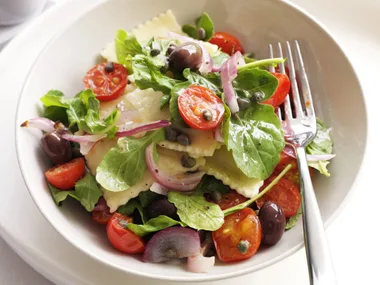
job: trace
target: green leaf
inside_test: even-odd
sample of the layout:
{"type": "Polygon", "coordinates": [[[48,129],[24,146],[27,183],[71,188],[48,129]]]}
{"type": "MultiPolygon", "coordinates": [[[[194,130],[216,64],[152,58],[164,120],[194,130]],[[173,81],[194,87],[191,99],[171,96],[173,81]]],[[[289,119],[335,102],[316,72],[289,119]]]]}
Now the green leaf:
{"type": "Polygon", "coordinates": [[[217,204],[211,203],[207,201],[202,194],[195,193],[189,194],[183,194],[176,192],[169,192],[168,195],[169,202],[173,203],[177,209],[177,213],[180,218],[180,220],[186,224],[190,227],[199,230],[205,230],[214,231],[218,229],[223,225],[224,221],[224,213],[217,204]]]}
{"type": "Polygon", "coordinates": [[[75,184],[75,196],[78,197],[80,202],[85,208],[88,212],[91,212],[94,208],[99,199],[102,195],[102,191],[99,188],[94,177],[89,171],[86,175],[75,184]]]}
{"type": "Polygon", "coordinates": [[[187,88],[191,85],[189,82],[183,82],[174,86],[171,92],[171,96],[169,104],[169,109],[172,119],[177,125],[182,126],[187,126],[180,114],[178,108],[178,98],[184,91],[187,88]]]}
{"type": "Polygon", "coordinates": [[[43,103],[45,107],[49,107],[51,106],[67,108],[67,103],[65,103],[64,99],[64,95],[61,91],[55,90],[50,90],[49,92],[42,97],[40,99],[42,103],[43,103]]]}
{"type": "Polygon", "coordinates": [[[76,124],[80,128],[81,121],[83,120],[86,113],[85,107],[83,103],[80,98],[74,98],[70,100],[70,104],[68,106],[67,112],[69,123],[70,121],[70,126],[72,126],[76,124]]]}
{"type": "Polygon", "coordinates": [[[117,145],[109,150],[100,163],[97,169],[96,180],[107,190],[115,192],[127,190],[142,178],[145,171],[146,171],[145,154],[146,147],[150,144],[154,142],[160,141],[165,139],[164,131],[161,129],[153,132],[148,132],[143,138],[128,137],[120,138],[117,145]]]}
{"type": "Polygon", "coordinates": [[[231,190],[229,186],[223,184],[223,182],[217,179],[213,176],[208,175],[204,175],[201,181],[197,186],[195,190],[196,192],[201,193],[209,193],[213,191],[216,191],[222,194],[224,194],[230,191],[231,190]]]}
{"type": "Polygon", "coordinates": [[[124,205],[119,207],[117,211],[118,212],[126,216],[128,216],[132,215],[135,211],[135,210],[139,210],[138,211],[142,220],[144,224],[146,221],[146,216],[143,208],[141,204],[138,199],[135,198],[128,201],[128,203],[124,205]]]}
{"type": "Polygon", "coordinates": [[[216,54],[212,55],[212,61],[214,66],[220,66],[231,57],[228,54],[221,51],[218,51],[216,54]]]}
{"type": "Polygon", "coordinates": [[[65,199],[69,196],[77,200],[79,200],[79,199],[76,195],[74,190],[67,191],[58,189],[49,183],[47,183],[53,199],[57,206],[60,206],[65,199]]]}
{"type": "Polygon", "coordinates": [[[268,72],[268,71],[256,68],[246,68],[239,71],[237,76],[233,82],[234,89],[235,89],[238,96],[247,98],[251,98],[255,92],[259,91],[263,92],[265,96],[262,101],[269,99],[274,93],[277,88],[278,84],[277,78],[268,72]]]}
{"type": "Polygon", "coordinates": [[[66,108],[53,106],[48,106],[50,107],[45,107],[44,110],[43,117],[47,118],[55,122],[59,121],[65,125],[68,125],[68,118],[66,110],[66,108]]]}
{"type": "Polygon", "coordinates": [[[172,88],[181,81],[172,78],[161,72],[161,68],[165,64],[157,57],[152,57],[144,55],[137,55],[132,59],[133,77],[135,82],[138,88],[142,89],[142,90],[150,88],[154,89],[156,91],[160,91],[165,94],[169,94],[172,88]]]}
{"type": "MultiPolygon", "coordinates": [[[[333,150],[333,141],[330,133],[330,129],[319,119],[317,119],[317,133],[315,137],[311,143],[306,147],[306,153],[312,155],[317,155],[332,154],[333,150]]],[[[328,171],[327,166],[329,163],[329,161],[315,161],[311,162],[308,162],[308,165],[318,170],[322,174],[326,176],[330,176],[330,173],[328,171]]]]}
{"type": "Polygon", "coordinates": [[[142,206],[144,208],[148,207],[153,201],[157,199],[160,195],[156,193],[149,190],[148,191],[144,191],[139,193],[139,199],[142,206]]]}
{"type": "Polygon", "coordinates": [[[208,41],[213,37],[214,33],[214,25],[210,17],[207,13],[204,12],[196,21],[196,25],[197,29],[202,28],[204,29],[206,33],[206,37],[203,39],[201,40],[208,41]]]}
{"type": "Polygon", "coordinates": [[[183,76],[192,84],[203,86],[209,89],[218,95],[219,94],[222,92],[218,85],[215,84],[211,81],[201,75],[198,74],[194,72],[191,72],[188,68],[183,71],[183,76]]]}
{"type": "Polygon", "coordinates": [[[186,24],[182,26],[182,31],[188,35],[189,37],[193,37],[191,38],[197,39],[197,30],[195,26],[193,25],[186,24]]]}
{"type": "Polygon", "coordinates": [[[299,209],[298,209],[296,214],[288,219],[285,226],[285,229],[288,230],[294,227],[297,223],[299,219],[302,214],[302,206],[300,206],[299,209]]]}
{"type": "Polygon", "coordinates": [[[178,221],[175,220],[169,217],[164,215],[161,215],[157,217],[149,220],[143,225],[140,225],[131,223],[127,225],[128,229],[129,229],[139,236],[144,236],[148,234],[162,230],[170,227],[179,225],[186,228],[186,224],[182,222],[178,221]]]}
{"type": "Polygon", "coordinates": [[[119,63],[128,66],[127,59],[128,56],[132,56],[132,57],[138,54],[142,54],[143,52],[142,46],[139,43],[134,35],[128,35],[126,31],[122,30],[118,30],[116,33],[115,40],[116,53],[117,59],[119,63]]]}
{"type": "Polygon", "coordinates": [[[237,113],[230,118],[229,126],[223,126],[223,132],[228,128],[228,139],[226,143],[228,150],[232,150],[233,156],[236,164],[246,176],[263,180],[269,177],[280,160],[280,154],[285,145],[284,139],[280,122],[274,111],[272,106],[258,104],[254,104],[243,111],[237,113]]]}
{"type": "Polygon", "coordinates": [[[161,97],[160,102],[160,108],[161,110],[165,108],[167,104],[168,105],[169,104],[171,96],[170,98],[170,94],[165,94],[161,97]]]}
{"type": "Polygon", "coordinates": [[[231,116],[231,112],[228,106],[225,103],[225,112],[221,126],[221,131],[224,142],[228,142],[229,136],[229,131],[231,116]]]}

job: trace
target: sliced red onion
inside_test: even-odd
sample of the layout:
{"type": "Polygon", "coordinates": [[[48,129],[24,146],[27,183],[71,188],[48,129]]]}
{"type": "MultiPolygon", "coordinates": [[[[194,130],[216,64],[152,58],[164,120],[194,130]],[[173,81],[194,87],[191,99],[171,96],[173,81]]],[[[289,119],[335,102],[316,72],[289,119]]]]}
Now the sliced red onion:
{"type": "Polygon", "coordinates": [[[187,260],[187,269],[189,272],[198,273],[209,273],[214,266],[215,262],[215,256],[210,257],[206,257],[201,254],[196,255],[188,257],[187,260]]]}
{"type": "Polygon", "coordinates": [[[109,207],[108,207],[106,202],[104,198],[102,196],[98,201],[96,205],[93,210],[93,211],[97,212],[95,211],[101,212],[106,211],[108,210],[109,212],[109,207]]]}
{"type": "Polygon", "coordinates": [[[79,134],[74,135],[66,133],[62,135],[62,138],[66,139],[66,140],[79,143],[80,147],[80,151],[82,155],[86,155],[89,152],[96,142],[104,138],[106,138],[106,134],[92,135],[77,135],[79,134]]]}
{"type": "Polygon", "coordinates": [[[330,160],[335,157],[335,154],[322,154],[320,155],[307,155],[307,161],[309,162],[322,161],[326,161],[330,160]]]}
{"type": "Polygon", "coordinates": [[[169,126],[171,124],[169,121],[165,120],[159,120],[161,121],[150,122],[152,123],[142,124],[137,126],[133,128],[128,130],[124,130],[120,129],[119,130],[116,134],[116,137],[122,137],[135,135],[140,133],[148,131],[165,127],[169,126]]]}
{"type": "Polygon", "coordinates": [[[218,128],[213,129],[213,136],[215,140],[221,143],[225,143],[220,128],[220,126],[216,127],[218,128]]]}
{"type": "Polygon", "coordinates": [[[183,43],[184,42],[194,42],[198,44],[201,47],[203,56],[202,63],[199,69],[200,73],[207,73],[212,72],[213,68],[213,62],[210,54],[204,45],[203,41],[196,40],[190,37],[185,36],[172,32],[168,32],[170,38],[177,39],[183,43]]]}
{"type": "Polygon", "coordinates": [[[191,174],[183,174],[179,176],[181,177],[175,176],[169,176],[159,169],[154,159],[153,154],[153,149],[154,145],[152,144],[146,148],[146,156],[145,156],[148,169],[153,177],[157,182],[163,186],[172,190],[181,191],[191,191],[197,186],[201,179],[205,172],[198,172],[191,174]]]}
{"type": "Polygon", "coordinates": [[[21,127],[34,128],[36,128],[48,133],[54,131],[55,129],[55,122],[46,118],[38,117],[39,118],[34,118],[26,121],[21,124],[21,127]]]}
{"type": "Polygon", "coordinates": [[[238,106],[236,94],[233,87],[232,82],[236,77],[237,75],[237,67],[240,57],[242,57],[241,53],[238,51],[233,55],[222,65],[220,73],[222,85],[226,99],[226,102],[230,109],[232,113],[235,113],[239,111],[239,106],[238,106]]]}
{"type": "Polygon", "coordinates": [[[287,155],[291,157],[296,158],[296,154],[294,149],[291,145],[287,144],[286,143],[284,150],[283,148],[283,152],[287,154],[287,155]]]}
{"type": "Polygon", "coordinates": [[[156,182],[155,182],[151,185],[150,189],[151,191],[161,195],[163,195],[167,196],[168,194],[169,189],[156,182]]]}
{"type": "Polygon", "coordinates": [[[169,260],[174,259],[182,258],[197,255],[200,251],[200,241],[198,233],[194,230],[189,228],[175,227],[170,227],[158,232],[150,239],[145,248],[143,256],[143,261],[146,262],[157,263],[169,260]]]}

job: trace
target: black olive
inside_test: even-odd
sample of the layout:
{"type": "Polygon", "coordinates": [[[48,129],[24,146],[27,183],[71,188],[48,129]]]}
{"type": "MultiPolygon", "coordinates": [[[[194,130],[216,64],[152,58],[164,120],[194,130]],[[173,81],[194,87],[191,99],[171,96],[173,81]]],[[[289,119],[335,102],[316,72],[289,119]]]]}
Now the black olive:
{"type": "Polygon", "coordinates": [[[251,107],[251,101],[249,99],[243,98],[238,97],[237,99],[238,107],[239,105],[239,110],[244,110],[248,108],[250,105],[251,107]]]}
{"type": "Polygon", "coordinates": [[[240,253],[245,254],[247,253],[250,246],[250,245],[249,241],[245,240],[241,240],[238,244],[237,247],[240,253]]]}
{"type": "Polygon", "coordinates": [[[173,204],[168,201],[167,197],[161,197],[157,200],[154,200],[147,208],[147,213],[150,219],[157,217],[160,215],[165,215],[174,219],[178,218],[176,210],[176,208],[173,204]]]}
{"type": "Polygon", "coordinates": [[[172,128],[168,127],[164,129],[165,131],[165,135],[167,140],[172,142],[176,142],[177,141],[177,137],[180,133],[180,132],[172,128]]]}
{"type": "Polygon", "coordinates": [[[207,121],[211,121],[213,118],[213,117],[212,113],[208,110],[204,110],[202,114],[204,119],[207,121]]]}
{"type": "Polygon", "coordinates": [[[167,50],[167,55],[169,55],[173,52],[176,47],[176,45],[174,44],[170,44],[167,50]]]}
{"type": "Polygon", "coordinates": [[[215,190],[213,190],[212,192],[211,190],[210,196],[212,200],[214,203],[218,203],[222,200],[222,196],[220,192],[215,190]]]}
{"type": "Polygon", "coordinates": [[[181,134],[177,136],[177,140],[179,144],[186,146],[190,145],[190,141],[187,135],[183,134],[181,134]]]}
{"type": "Polygon", "coordinates": [[[150,55],[153,57],[154,57],[160,54],[161,51],[158,49],[153,49],[150,51],[150,55]]]}
{"type": "Polygon", "coordinates": [[[270,201],[268,201],[261,207],[259,213],[259,217],[262,229],[263,237],[262,242],[267,245],[273,245],[277,243],[281,238],[285,230],[286,219],[283,210],[276,204],[270,201]]]}
{"type": "Polygon", "coordinates": [[[206,33],[204,29],[203,28],[199,28],[197,32],[198,38],[200,40],[204,40],[206,37],[206,33]]]}
{"type": "Polygon", "coordinates": [[[105,70],[105,72],[109,73],[114,71],[114,66],[113,62],[107,62],[104,68],[105,70]]]}
{"type": "Polygon", "coordinates": [[[260,102],[261,101],[265,98],[265,94],[261,91],[258,91],[254,92],[252,97],[251,98],[252,101],[260,102]]]}
{"type": "Polygon", "coordinates": [[[181,163],[183,167],[187,168],[191,168],[195,166],[196,164],[196,160],[192,157],[190,157],[190,156],[186,154],[181,157],[181,163]]]}
{"type": "Polygon", "coordinates": [[[61,164],[70,161],[72,158],[72,151],[70,142],[65,139],[63,139],[61,135],[61,131],[57,130],[46,134],[41,138],[40,143],[41,147],[44,152],[54,164],[61,164]]]}
{"type": "Polygon", "coordinates": [[[187,68],[189,68],[193,70],[198,69],[202,62],[202,58],[203,54],[201,47],[197,43],[191,42],[187,42],[178,46],[173,50],[169,56],[169,63],[172,68],[180,72],[187,68]]]}

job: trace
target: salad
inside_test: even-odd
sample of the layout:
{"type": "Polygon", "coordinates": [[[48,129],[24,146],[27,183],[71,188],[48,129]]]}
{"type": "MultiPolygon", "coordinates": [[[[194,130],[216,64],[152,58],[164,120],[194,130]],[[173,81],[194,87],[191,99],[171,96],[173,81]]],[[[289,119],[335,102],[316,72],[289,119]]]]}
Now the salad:
{"type": "MultiPolygon", "coordinates": [[[[142,262],[162,262],[172,259],[186,258],[189,272],[208,272],[213,266],[216,258],[223,262],[234,262],[252,258],[262,245],[273,246],[280,240],[284,232],[294,226],[301,214],[301,198],[297,163],[293,148],[285,143],[281,122],[275,112],[290,91],[290,81],[285,74],[267,72],[267,67],[284,62],[284,58],[256,59],[252,53],[246,53],[238,38],[226,32],[215,32],[213,22],[205,12],[191,24],[180,27],[170,10],[131,31],[117,30],[115,40],[100,52],[105,61],[92,67],[83,76],[83,89],[76,94],[64,94],[57,90],[51,90],[40,98],[45,110],[42,116],[25,121],[21,126],[41,129],[43,133],[40,142],[41,148],[53,165],[43,173],[54,200],[59,207],[66,199],[75,199],[89,212],[93,221],[104,225],[109,242],[117,250],[127,254],[141,254],[142,262]]],[[[333,144],[329,128],[318,119],[318,134],[307,148],[310,170],[329,176],[327,166],[333,155],[333,144]]]]}

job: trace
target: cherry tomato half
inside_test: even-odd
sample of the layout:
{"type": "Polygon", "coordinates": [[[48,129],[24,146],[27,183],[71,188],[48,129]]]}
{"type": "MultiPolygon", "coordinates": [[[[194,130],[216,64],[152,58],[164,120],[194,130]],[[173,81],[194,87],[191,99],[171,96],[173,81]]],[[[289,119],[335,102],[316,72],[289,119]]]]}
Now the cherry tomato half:
{"type": "Polygon", "coordinates": [[[123,226],[123,223],[132,223],[132,218],[123,215],[119,213],[114,213],[112,217],[109,221],[107,225],[107,233],[108,239],[114,248],[122,252],[127,253],[140,253],[144,251],[145,246],[143,240],[133,232],[123,226]]]}
{"type": "Polygon", "coordinates": [[[178,98],[178,108],[181,116],[188,125],[193,128],[196,129],[208,130],[213,129],[218,126],[221,122],[223,118],[225,109],[222,100],[210,90],[202,86],[192,85],[186,89],[178,98]]]}
{"type": "Polygon", "coordinates": [[[45,172],[45,176],[50,184],[51,184],[57,188],[63,190],[70,190],[74,188],[77,181],[85,175],[85,163],[83,158],[77,158],[65,163],[51,168],[45,172]]]}
{"type": "MultiPolygon", "coordinates": [[[[282,178],[273,188],[262,197],[255,202],[260,209],[264,203],[268,201],[271,201],[277,204],[283,211],[286,218],[288,218],[295,215],[301,203],[301,198],[300,194],[299,189],[296,185],[289,180],[284,178],[282,178]]],[[[276,175],[273,175],[265,181],[264,185],[261,187],[260,192],[271,182],[275,179],[276,175]]]]}
{"type": "Polygon", "coordinates": [[[92,218],[93,221],[100,224],[107,225],[113,214],[110,213],[110,209],[107,205],[105,199],[102,197],[101,197],[98,202],[96,206],[96,207],[101,206],[102,209],[98,210],[94,210],[91,212],[92,218]]]}
{"type": "Polygon", "coordinates": [[[287,165],[291,164],[292,168],[282,177],[289,180],[298,187],[300,184],[300,178],[297,161],[294,157],[295,153],[293,148],[288,146],[285,146],[286,150],[282,151],[280,155],[280,161],[276,167],[273,173],[273,176],[276,176],[282,172],[287,165]],[[289,155],[290,152],[293,155],[289,155]]]}
{"type": "Polygon", "coordinates": [[[245,208],[240,211],[225,217],[225,221],[222,227],[212,233],[214,243],[219,259],[224,262],[231,262],[244,260],[253,256],[257,251],[260,245],[262,236],[262,231],[259,219],[254,211],[250,208],[245,208]]]}
{"type": "Polygon", "coordinates": [[[232,56],[235,52],[239,51],[243,54],[244,52],[243,48],[240,42],[237,38],[230,34],[225,32],[215,32],[213,36],[210,40],[209,42],[216,45],[224,52],[232,56]]]}
{"type": "Polygon", "coordinates": [[[223,194],[221,200],[218,204],[222,210],[224,210],[230,208],[234,206],[242,203],[248,200],[249,199],[240,194],[233,190],[234,191],[230,191],[225,194],[223,194]]]}
{"type": "Polygon", "coordinates": [[[271,98],[261,103],[271,105],[275,108],[279,107],[284,101],[290,90],[290,81],[287,75],[285,74],[278,73],[270,73],[275,76],[278,80],[278,84],[277,88],[271,98]]]}
{"type": "Polygon", "coordinates": [[[95,66],[88,71],[84,78],[84,84],[85,88],[92,89],[96,95],[98,100],[103,101],[109,101],[118,98],[122,94],[126,87],[128,80],[128,74],[127,70],[122,64],[112,63],[112,67],[109,67],[110,63],[103,63],[95,66]]]}

